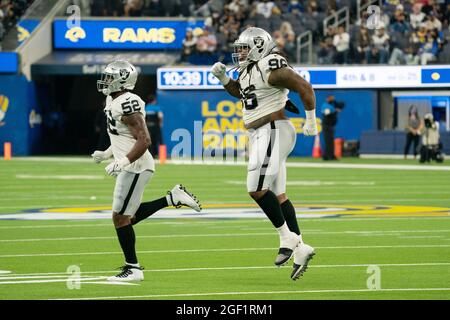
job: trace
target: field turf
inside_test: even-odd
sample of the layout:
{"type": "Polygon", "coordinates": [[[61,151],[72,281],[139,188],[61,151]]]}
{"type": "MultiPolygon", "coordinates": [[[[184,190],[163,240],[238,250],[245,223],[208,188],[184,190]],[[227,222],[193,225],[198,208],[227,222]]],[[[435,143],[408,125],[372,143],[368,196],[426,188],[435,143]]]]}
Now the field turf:
{"type": "MultiPolygon", "coordinates": [[[[123,264],[124,260],[110,219],[88,220],[2,220],[1,215],[66,207],[110,207],[114,180],[104,174],[103,165],[95,165],[87,159],[25,159],[0,162],[0,299],[303,299],[450,299],[450,171],[288,167],[288,195],[299,210],[299,222],[305,242],[315,247],[317,253],[304,277],[295,282],[290,279],[291,265],[277,269],[273,264],[278,244],[278,236],[266,218],[231,218],[213,219],[205,217],[212,208],[225,207],[238,211],[244,208],[258,210],[246,193],[245,182],[246,171],[244,166],[158,165],[156,175],[146,189],[144,200],[150,200],[162,196],[177,183],[182,183],[202,201],[205,215],[198,218],[151,218],[135,226],[138,256],[145,269],[145,280],[135,285],[111,285],[105,283],[104,278],[115,273],[115,268],[123,264]],[[342,212],[331,210],[328,217],[316,217],[304,207],[348,208],[342,212]],[[384,210],[362,210],[361,206],[384,210]],[[77,269],[81,271],[80,278],[72,271],[77,269]],[[380,285],[373,287],[376,275],[380,285]]],[[[339,162],[350,164],[383,164],[418,165],[412,161],[347,159],[339,162]]],[[[448,163],[431,167],[447,167],[448,163]]],[[[291,159],[291,163],[305,163],[291,159]]]]}

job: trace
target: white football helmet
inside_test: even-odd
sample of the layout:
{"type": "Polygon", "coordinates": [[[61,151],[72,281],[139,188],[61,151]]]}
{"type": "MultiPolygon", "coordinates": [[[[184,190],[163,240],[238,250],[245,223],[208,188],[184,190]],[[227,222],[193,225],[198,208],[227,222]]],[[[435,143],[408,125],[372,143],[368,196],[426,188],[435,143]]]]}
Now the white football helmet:
{"type": "Polygon", "coordinates": [[[138,73],[137,69],[133,65],[127,61],[118,60],[106,66],[105,70],[103,71],[101,80],[97,80],[97,88],[99,92],[101,92],[107,96],[114,92],[119,92],[125,90],[133,90],[137,81],[138,73]]]}
{"type": "Polygon", "coordinates": [[[238,39],[233,43],[234,51],[232,57],[233,63],[241,68],[245,68],[249,63],[256,62],[268,55],[273,49],[277,47],[270,34],[264,30],[260,28],[254,27],[250,27],[241,33],[238,39]]]}

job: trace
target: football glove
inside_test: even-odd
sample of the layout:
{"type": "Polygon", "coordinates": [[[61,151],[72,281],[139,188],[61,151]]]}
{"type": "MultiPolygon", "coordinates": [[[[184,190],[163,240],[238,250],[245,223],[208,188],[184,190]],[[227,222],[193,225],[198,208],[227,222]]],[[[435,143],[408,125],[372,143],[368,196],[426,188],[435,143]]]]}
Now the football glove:
{"type": "Polygon", "coordinates": [[[107,160],[112,157],[112,149],[111,147],[104,151],[95,150],[97,151],[90,155],[94,158],[93,159],[97,164],[102,162],[103,161],[107,160]]]}
{"type": "Polygon", "coordinates": [[[306,110],[306,121],[303,127],[303,134],[306,136],[314,136],[318,134],[317,124],[316,122],[315,109],[313,110],[306,110]]]}
{"type": "Polygon", "coordinates": [[[108,175],[113,176],[115,177],[119,175],[122,170],[128,165],[130,164],[129,158],[125,157],[121,159],[113,162],[106,166],[105,170],[108,175]]]}
{"type": "Polygon", "coordinates": [[[217,62],[212,66],[211,71],[212,73],[224,86],[228,84],[231,78],[226,75],[226,66],[223,64],[219,62],[217,62]]]}

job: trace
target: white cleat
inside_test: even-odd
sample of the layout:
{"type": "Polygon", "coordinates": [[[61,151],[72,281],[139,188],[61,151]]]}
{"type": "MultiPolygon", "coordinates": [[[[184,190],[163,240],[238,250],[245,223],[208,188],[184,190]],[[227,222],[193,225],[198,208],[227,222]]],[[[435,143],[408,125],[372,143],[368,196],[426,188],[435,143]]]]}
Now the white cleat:
{"type": "Polygon", "coordinates": [[[293,256],[294,250],[299,244],[301,241],[299,236],[293,232],[291,232],[289,237],[284,239],[281,239],[278,254],[275,260],[275,265],[279,267],[287,263],[291,258],[293,256]]]}
{"type": "Polygon", "coordinates": [[[130,266],[131,265],[126,265],[120,268],[122,270],[118,275],[109,277],[108,276],[107,280],[113,282],[124,282],[143,281],[144,279],[144,275],[142,269],[142,268],[130,266]]]}
{"type": "Polygon", "coordinates": [[[307,270],[309,261],[312,259],[315,254],[314,248],[306,244],[302,243],[300,243],[296,249],[294,251],[294,259],[293,270],[291,275],[291,279],[295,281],[296,280],[303,276],[304,272],[307,270]]]}
{"type": "Polygon", "coordinates": [[[193,209],[198,212],[200,212],[202,208],[196,196],[188,192],[185,187],[180,184],[178,184],[170,191],[168,193],[171,203],[168,203],[178,208],[182,206],[187,206],[193,209]]]}

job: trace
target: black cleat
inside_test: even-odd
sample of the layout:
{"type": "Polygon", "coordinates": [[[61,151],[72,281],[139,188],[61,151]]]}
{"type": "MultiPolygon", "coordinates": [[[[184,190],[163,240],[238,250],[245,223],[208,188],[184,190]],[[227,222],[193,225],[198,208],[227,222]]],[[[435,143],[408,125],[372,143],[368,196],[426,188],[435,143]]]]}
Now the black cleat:
{"type": "Polygon", "coordinates": [[[314,258],[315,253],[313,252],[308,254],[304,263],[305,264],[297,264],[294,262],[293,266],[293,270],[291,274],[291,279],[295,281],[301,277],[306,271],[307,270],[309,261],[314,258]]]}

